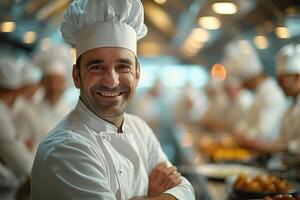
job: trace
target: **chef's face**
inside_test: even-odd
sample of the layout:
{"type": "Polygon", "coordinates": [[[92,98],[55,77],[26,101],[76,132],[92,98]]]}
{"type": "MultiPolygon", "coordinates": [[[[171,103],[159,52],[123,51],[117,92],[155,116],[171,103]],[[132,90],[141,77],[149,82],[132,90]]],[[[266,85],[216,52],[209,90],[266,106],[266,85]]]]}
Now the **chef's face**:
{"type": "Polygon", "coordinates": [[[53,103],[57,102],[60,99],[64,92],[66,88],[66,81],[64,76],[60,74],[52,73],[54,74],[47,74],[43,76],[42,82],[42,86],[44,87],[46,94],[45,93],[45,98],[49,101],[53,103]]]}
{"type": "Polygon", "coordinates": [[[133,53],[127,49],[103,47],[90,50],[80,56],[80,63],[77,63],[73,68],[73,77],[76,87],[80,89],[80,96],[85,105],[95,114],[99,117],[113,123],[117,120],[123,119],[123,114],[133,96],[139,80],[139,66],[133,53]]]}
{"type": "Polygon", "coordinates": [[[279,75],[277,78],[278,84],[280,85],[284,92],[286,96],[296,96],[299,92],[299,82],[300,76],[296,74],[287,74],[283,75],[279,75]]]}

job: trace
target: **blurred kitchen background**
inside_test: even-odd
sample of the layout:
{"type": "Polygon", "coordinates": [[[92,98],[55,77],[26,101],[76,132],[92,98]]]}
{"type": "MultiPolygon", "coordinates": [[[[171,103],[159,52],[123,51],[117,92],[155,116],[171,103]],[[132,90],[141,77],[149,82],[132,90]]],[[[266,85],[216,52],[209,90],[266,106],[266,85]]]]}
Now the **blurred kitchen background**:
{"type": "MultiPolygon", "coordinates": [[[[279,49],[289,44],[300,44],[300,0],[171,0],[142,0],[145,12],[145,22],[148,28],[148,35],[138,42],[138,57],[141,67],[141,78],[135,98],[127,111],[141,116],[150,124],[161,143],[170,160],[186,173],[196,189],[197,199],[225,199],[226,193],[223,185],[207,182],[205,176],[197,171],[197,165],[206,161],[201,151],[205,152],[214,139],[221,140],[222,145],[232,144],[232,140],[223,135],[210,135],[211,129],[201,127],[201,120],[212,104],[208,91],[215,88],[215,82],[222,85],[231,76],[232,70],[224,58],[229,50],[228,45],[235,42],[241,51],[247,52],[251,45],[264,66],[264,70],[267,75],[276,79],[276,61],[275,56],[279,49]]],[[[63,43],[59,28],[62,21],[64,11],[73,0],[0,0],[0,57],[10,57],[17,63],[21,63],[28,59],[34,65],[47,62],[40,58],[40,52],[49,52],[53,46],[59,48],[63,43]]],[[[67,46],[64,56],[69,57],[68,66],[64,71],[67,87],[61,91],[63,100],[71,109],[77,103],[79,92],[73,85],[71,74],[72,65],[76,62],[76,53],[73,47],[67,46]]],[[[34,152],[35,146],[29,141],[28,136],[17,136],[24,139],[26,146],[34,152]]],[[[43,93],[34,90],[33,98],[37,104],[43,97],[43,93]]],[[[264,152],[261,159],[269,158],[272,154],[264,152]]],[[[259,161],[259,167],[266,168],[266,163],[259,161]]],[[[61,56],[53,54],[52,60],[61,56]]],[[[249,98],[254,95],[247,91],[249,98]]],[[[292,100],[285,99],[287,104],[292,100]]],[[[40,113],[48,112],[40,109],[40,113]]]]}

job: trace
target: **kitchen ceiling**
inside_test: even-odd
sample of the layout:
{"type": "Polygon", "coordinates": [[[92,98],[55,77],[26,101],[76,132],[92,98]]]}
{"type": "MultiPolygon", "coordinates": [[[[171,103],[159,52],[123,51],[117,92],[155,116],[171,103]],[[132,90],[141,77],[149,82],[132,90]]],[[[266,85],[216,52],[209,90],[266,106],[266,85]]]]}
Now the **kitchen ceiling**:
{"type": "MultiPolygon", "coordinates": [[[[224,0],[142,0],[145,10],[145,20],[149,30],[148,35],[139,42],[139,54],[146,57],[152,57],[160,55],[172,55],[178,58],[182,63],[195,63],[209,66],[214,63],[220,61],[224,47],[231,39],[238,37],[243,37],[250,40],[256,35],[267,35],[271,43],[276,43],[274,51],[285,43],[292,41],[299,41],[300,26],[298,32],[296,25],[300,23],[300,0],[247,0],[225,1],[235,3],[238,9],[236,13],[231,15],[216,14],[212,9],[212,5],[217,2],[224,2],[224,0]],[[296,31],[287,39],[282,40],[275,36],[275,27],[281,25],[285,25],[288,23],[296,31]],[[220,27],[215,30],[209,30],[201,25],[199,18],[205,16],[216,17],[220,27]],[[193,51],[188,47],[189,39],[193,34],[198,36],[198,42],[197,50],[193,51]]],[[[10,32],[0,32],[0,45],[4,46],[6,50],[16,48],[31,52],[44,37],[59,37],[58,28],[63,16],[64,10],[72,0],[0,0],[0,22],[6,22],[11,21],[16,23],[14,31],[10,32]],[[30,41],[26,43],[24,38],[26,31],[30,41]]],[[[203,25],[214,25],[210,22],[207,22],[203,25]]],[[[195,47],[196,43],[191,43],[195,47]]]]}

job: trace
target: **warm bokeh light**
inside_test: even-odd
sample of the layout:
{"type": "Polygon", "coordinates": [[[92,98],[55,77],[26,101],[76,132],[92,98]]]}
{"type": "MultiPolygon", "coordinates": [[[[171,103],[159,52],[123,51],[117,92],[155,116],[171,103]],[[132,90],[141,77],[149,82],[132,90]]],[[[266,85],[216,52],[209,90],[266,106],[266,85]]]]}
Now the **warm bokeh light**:
{"type": "Polygon", "coordinates": [[[210,37],[210,35],[209,31],[206,30],[201,28],[194,28],[191,33],[190,36],[190,38],[196,42],[205,42],[209,41],[210,37]]]}
{"type": "Polygon", "coordinates": [[[153,0],[158,4],[165,4],[167,1],[168,0],[153,0]]]}
{"type": "Polygon", "coordinates": [[[221,2],[217,3],[215,3],[212,5],[212,9],[215,10],[213,11],[219,14],[235,14],[237,11],[237,7],[234,3],[228,2],[221,2]]]}
{"type": "Polygon", "coordinates": [[[72,48],[71,47],[70,52],[72,59],[72,64],[76,64],[76,49],[74,48],[72,48]]]}
{"type": "Polygon", "coordinates": [[[227,73],[225,68],[224,65],[220,64],[217,64],[213,65],[213,66],[211,70],[211,75],[212,79],[217,80],[221,80],[221,81],[225,80],[227,73]]]}
{"type": "Polygon", "coordinates": [[[268,39],[264,36],[255,36],[253,41],[255,45],[258,49],[264,49],[268,48],[269,44],[268,39]]]}
{"type": "Polygon", "coordinates": [[[45,51],[49,49],[50,48],[52,44],[51,45],[52,42],[50,38],[46,37],[42,39],[40,43],[40,46],[41,50],[45,51]]]}
{"type": "Polygon", "coordinates": [[[213,16],[203,16],[205,17],[200,17],[198,21],[199,25],[203,28],[209,30],[215,30],[220,28],[221,27],[221,23],[218,18],[217,18],[213,16]]]}
{"type": "Polygon", "coordinates": [[[240,48],[242,53],[245,54],[250,54],[251,52],[251,48],[250,43],[246,40],[240,40],[239,39],[238,44],[240,48]]]}
{"type": "Polygon", "coordinates": [[[167,12],[166,12],[157,5],[153,3],[149,2],[146,2],[144,3],[145,15],[152,24],[166,35],[172,35],[175,30],[175,25],[172,20],[172,19],[167,12]]]}
{"type": "Polygon", "coordinates": [[[23,36],[23,42],[26,44],[31,44],[35,42],[37,34],[35,33],[37,32],[31,31],[27,31],[29,32],[25,32],[23,36]]]}
{"type": "Polygon", "coordinates": [[[275,32],[278,38],[280,38],[285,39],[290,37],[289,31],[287,27],[276,27],[275,32]]]}
{"type": "Polygon", "coordinates": [[[2,22],[1,25],[1,32],[3,32],[7,33],[12,32],[14,31],[16,27],[16,23],[14,22],[2,22]]]}
{"type": "Polygon", "coordinates": [[[157,56],[161,53],[162,49],[162,48],[158,43],[151,41],[144,41],[139,44],[138,52],[140,56],[141,55],[147,57],[152,57],[157,56]]]}

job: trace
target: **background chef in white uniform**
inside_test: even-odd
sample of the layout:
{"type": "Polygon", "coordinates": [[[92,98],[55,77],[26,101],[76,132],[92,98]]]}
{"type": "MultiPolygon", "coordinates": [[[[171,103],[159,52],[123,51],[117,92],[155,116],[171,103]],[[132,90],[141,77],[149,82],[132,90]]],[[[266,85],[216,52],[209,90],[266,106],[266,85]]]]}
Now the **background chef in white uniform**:
{"type": "Polygon", "coordinates": [[[288,150],[291,152],[300,154],[300,44],[290,44],[280,49],[276,56],[276,62],[277,66],[276,70],[278,83],[282,88],[286,96],[291,98],[292,104],[289,108],[285,114],[283,118],[281,127],[280,136],[277,140],[270,144],[265,146],[265,150],[271,152],[284,151],[288,150]]]}
{"type": "Polygon", "coordinates": [[[211,79],[210,79],[205,86],[204,89],[207,96],[208,107],[206,111],[203,114],[200,119],[200,126],[205,129],[213,131],[219,130],[222,126],[223,128],[223,123],[219,123],[223,120],[223,115],[222,117],[224,107],[226,106],[226,99],[223,86],[223,82],[219,80],[211,79]]]}
{"type": "Polygon", "coordinates": [[[76,87],[80,89],[80,98],[76,107],[40,144],[36,155],[32,172],[32,200],[105,199],[147,199],[151,196],[156,199],[195,199],[194,192],[189,182],[178,173],[175,167],[171,166],[161,148],[154,134],[147,124],[139,118],[124,112],[132,98],[139,81],[140,69],[136,57],[136,50],[137,40],[146,35],[147,29],[143,22],[143,8],[140,0],[79,0],[72,3],[66,13],[61,29],[64,40],[76,45],[77,55],[77,63],[73,68],[73,78],[76,87]]]}
{"type": "Polygon", "coordinates": [[[239,42],[233,42],[227,46],[227,54],[232,60],[243,83],[244,87],[254,92],[254,101],[247,114],[243,120],[237,124],[234,131],[239,142],[243,145],[252,149],[259,150],[265,143],[273,141],[279,137],[280,122],[286,109],[286,103],[284,95],[274,78],[267,76],[264,72],[263,65],[254,49],[249,42],[246,49],[244,44],[243,48],[239,42]]]}
{"type": "Polygon", "coordinates": [[[12,189],[8,192],[13,192],[19,187],[24,184],[27,185],[29,184],[29,177],[32,165],[32,159],[31,155],[25,146],[23,142],[17,139],[17,134],[12,121],[11,114],[11,109],[14,102],[18,94],[18,90],[22,84],[22,80],[21,76],[22,70],[11,57],[2,57],[0,60],[0,122],[0,161],[1,167],[0,173],[1,173],[0,177],[6,179],[0,181],[3,184],[12,189]],[[12,173],[7,173],[9,171],[12,173]]]}
{"type": "Polygon", "coordinates": [[[228,75],[226,79],[224,81],[224,90],[226,95],[225,98],[225,103],[222,105],[224,106],[221,111],[222,113],[222,120],[220,120],[219,124],[220,131],[227,131],[230,133],[237,123],[246,116],[247,112],[248,113],[253,101],[251,94],[243,88],[241,81],[237,76],[233,75],[228,75]]]}
{"type": "Polygon", "coordinates": [[[12,110],[12,117],[15,129],[16,129],[17,137],[20,140],[24,142],[28,149],[33,153],[37,142],[37,138],[35,137],[39,134],[36,127],[40,120],[40,116],[36,111],[36,103],[41,100],[41,96],[37,92],[40,87],[40,82],[42,74],[41,70],[31,61],[29,57],[22,57],[17,60],[17,64],[22,68],[21,74],[22,84],[19,89],[18,95],[13,105],[12,110]]]}
{"type": "Polygon", "coordinates": [[[65,91],[67,87],[68,74],[70,74],[72,62],[71,59],[70,49],[69,45],[63,44],[57,44],[52,46],[48,49],[37,53],[34,58],[34,60],[38,67],[42,70],[43,76],[41,81],[41,85],[44,95],[43,99],[36,105],[36,111],[41,119],[36,123],[37,134],[38,132],[37,138],[36,145],[38,145],[42,138],[53,128],[58,124],[58,122],[70,112],[72,108],[65,100],[63,97],[65,91]]]}

